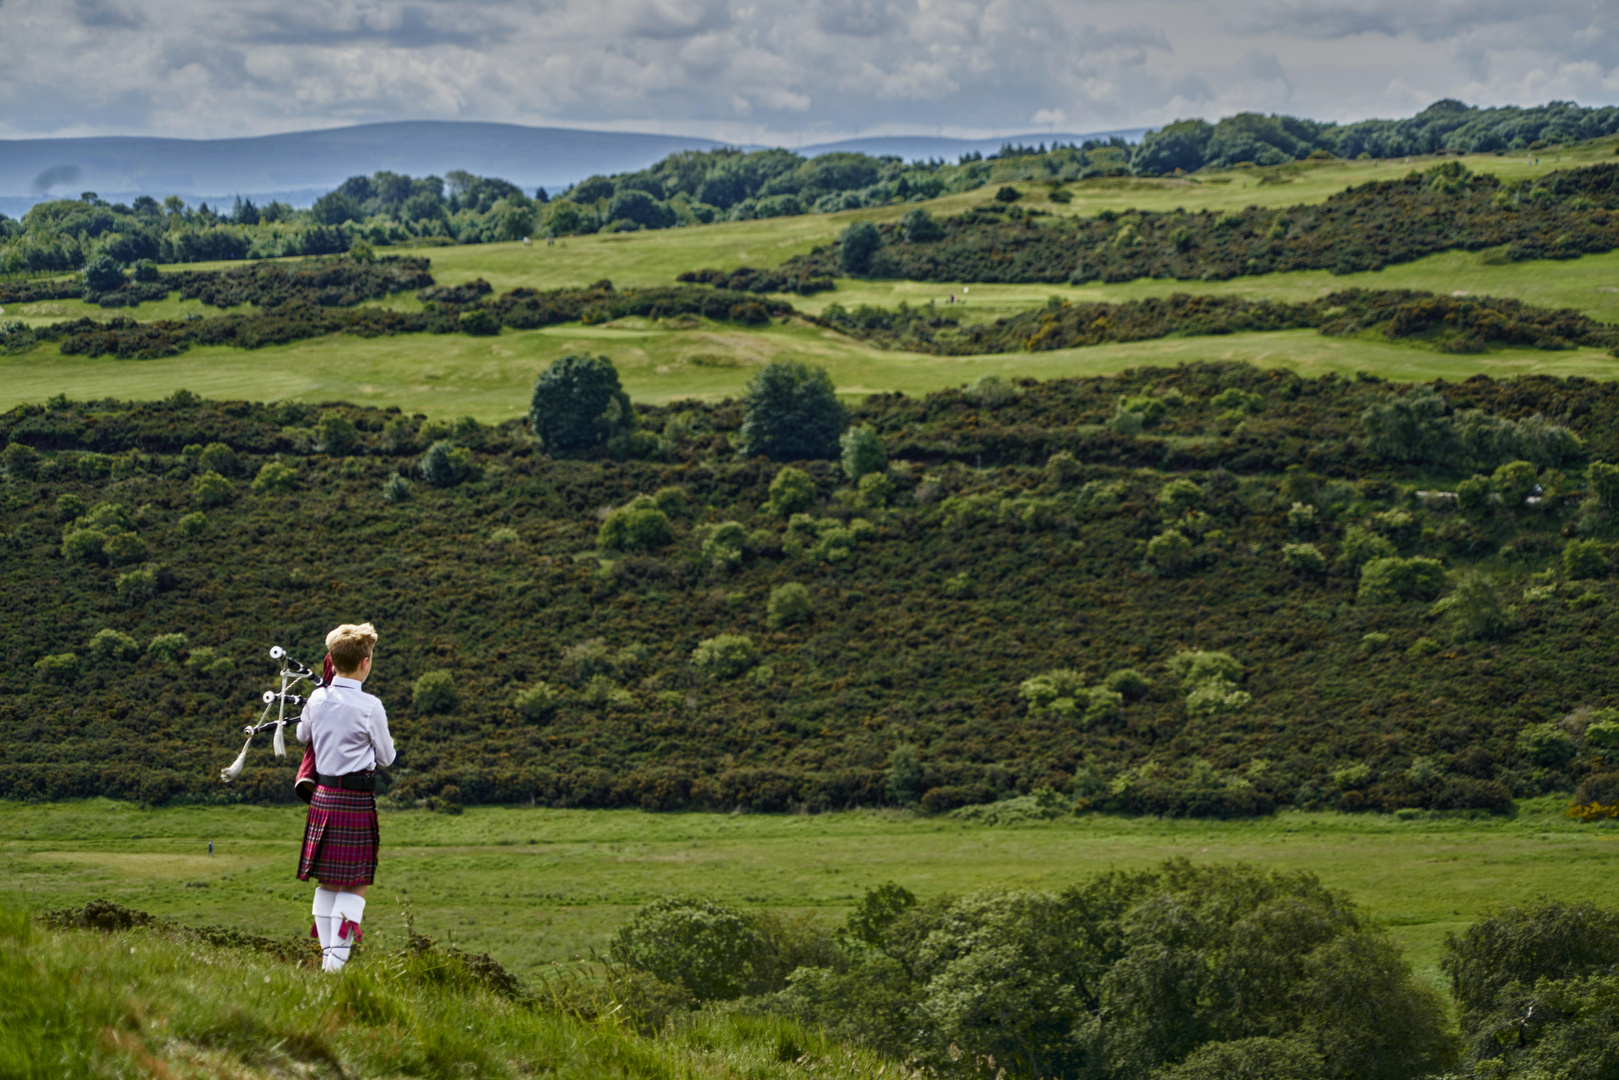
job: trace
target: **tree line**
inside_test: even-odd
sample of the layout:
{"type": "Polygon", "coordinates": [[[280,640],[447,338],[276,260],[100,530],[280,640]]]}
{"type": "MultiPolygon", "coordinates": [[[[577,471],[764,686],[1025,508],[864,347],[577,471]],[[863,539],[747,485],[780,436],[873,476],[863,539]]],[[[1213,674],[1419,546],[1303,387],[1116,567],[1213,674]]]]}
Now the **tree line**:
{"type": "MultiPolygon", "coordinates": [[[[789,1016],[943,1077],[1194,1080],[1281,1076],[1301,1080],[1413,1080],[1482,1075],[1518,1080],[1555,1073],[1571,1080],[1600,1080],[1619,1068],[1619,1025],[1611,1005],[1619,986],[1619,911],[1547,900],[1496,910],[1445,942],[1440,964],[1460,1030],[1450,1028],[1441,992],[1417,979],[1389,936],[1344,894],[1327,889],[1313,876],[1174,860],[1146,871],[1104,873],[1056,891],[994,890],[922,899],[893,882],[868,890],[836,929],[696,898],[666,897],[643,906],[614,934],[607,977],[613,1001],[645,1031],[678,1024],[699,1008],[742,1016],[789,1016]]],[[[586,1018],[598,1015],[596,988],[567,978],[550,984],[554,999],[586,1018]]]]}

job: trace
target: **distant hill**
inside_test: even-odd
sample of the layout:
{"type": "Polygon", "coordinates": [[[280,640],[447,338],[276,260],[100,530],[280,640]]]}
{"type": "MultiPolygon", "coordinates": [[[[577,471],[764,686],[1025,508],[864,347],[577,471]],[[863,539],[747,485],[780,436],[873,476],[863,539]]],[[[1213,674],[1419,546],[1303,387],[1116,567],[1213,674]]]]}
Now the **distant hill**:
{"type": "Polygon", "coordinates": [[[923,136],[878,136],[807,145],[797,149],[800,154],[811,156],[834,152],[854,152],[877,156],[895,155],[909,161],[939,158],[954,162],[962,155],[975,152],[987,155],[998,152],[1004,144],[1027,145],[1080,144],[1088,140],[1104,141],[1117,136],[1129,142],[1139,142],[1148,129],[1144,127],[1082,134],[1066,133],[1025,133],[978,140],[923,136]]]}
{"type": "Polygon", "coordinates": [[[349,177],[385,170],[420,176],[457,169],[507,179],[526,188],[565,186],[593,173],[632,171],[683,149],[712,149],[725,144],[710,139],[471,122],[405,121],[247,138],[203,140],[133,137],[105,137],[0,141],[0,210],[15,215],[49,193],[58,197],[90,189],[111,200],[139,195],[225,198],[240,194],[264,201],[273,196],[303,206],[349,177]]]}
{"type": "MultiPolygon", "coordinates": [[[[422,177],[455,169],[509,180],[527,189],[564,187],[588,176],[636,171],[682,149],[714,149],[727,144],[704,138],[453,121],[403,121],[245,138],[202,140],[138,137],[0,140],[0,211],[17,217],[41,199],[94,191],[106,199],[127,201],[140,194],[229,202],[237,193],[262,203],[274,197],[302,207],[350,177],[386,170],[422,177]]],[[[1004,143],[1068,142],[1116,134],[1139,139],[1142,129],[1092,136],[1060,134],[1024,135],[982,140],[897,136],[856,139],[801,148],[806,155],[845,151],[955,160],[968,152],[992,153],[1004,143]]]]}

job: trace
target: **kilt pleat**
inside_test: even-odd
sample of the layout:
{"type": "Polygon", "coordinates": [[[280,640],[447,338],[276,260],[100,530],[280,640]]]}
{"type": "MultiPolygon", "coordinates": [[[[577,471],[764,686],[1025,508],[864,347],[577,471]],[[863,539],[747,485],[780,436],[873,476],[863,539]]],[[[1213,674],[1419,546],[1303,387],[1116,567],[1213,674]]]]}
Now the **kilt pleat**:
{"type": "Polygon", "coordinates": [[[309,807],[304,840],[297,876],[302,881],[313,877],[328,886],[371,884],[374,880],[379,842],[378,821],[373,793],[321,786],[316,788],[309,807]]]}

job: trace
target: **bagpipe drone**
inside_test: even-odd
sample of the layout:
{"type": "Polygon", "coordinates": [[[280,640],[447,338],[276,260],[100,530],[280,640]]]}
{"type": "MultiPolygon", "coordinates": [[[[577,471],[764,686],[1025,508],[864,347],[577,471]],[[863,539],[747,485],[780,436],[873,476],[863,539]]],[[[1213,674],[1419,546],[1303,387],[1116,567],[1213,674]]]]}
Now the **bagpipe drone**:
{"type": "MultiPolygon", "coordinates": [[[[280,688],[263,691],[264,710],[256,724],[247,725],[243,730],[247,738],[240,753],[231,765],[221,771],[221,781],[229,783],[241,774],[254,738],[273,729],[272,745],[275,757],[286,757],[284,729],[289,724],[296,725],[302,714],[287,717],[287,708],[303,706],[309,698],[291,691],[307,680],[311,691],[330,684],[333,673],[330,656],[325,659],[322,675],[316,675],[311,668],[292,657],[280,646],[273,646],[269,651],[270,658],[283,664],[279,674],[280,688]],[[274,718],[269,717],[272,709],[277,713],[274,718]]],[[[315,787],[315,765],[312,745],[306,745],[294,785],[295,791],[304,802],[310,801],[315,787]]]]}

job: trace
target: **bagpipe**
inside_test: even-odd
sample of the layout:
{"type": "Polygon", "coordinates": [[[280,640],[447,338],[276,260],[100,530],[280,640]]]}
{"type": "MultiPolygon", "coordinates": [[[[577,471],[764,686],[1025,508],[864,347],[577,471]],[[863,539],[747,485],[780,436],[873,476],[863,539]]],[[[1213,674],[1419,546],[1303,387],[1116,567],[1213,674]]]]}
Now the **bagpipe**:
{"type": "MultiPolygon", "coordinates": [[[[282,663],[279,689],[266,690],[262,695],[264,710],[257,723],[245,726],[246,741],[240,753],[231,765],[221,771],[221,782],[229,783],[241,774],[255,737],[273,730],[272,745],[274,754],[277,758],[286,756],[284,729],[288,724],[297,725],[302,715],[287,716],[287,706],[304,706],[309,696],[291,692],[307,680],[309,692],[331,684],[335,668],[329,654],[325,657],[321,674],[317,676],[310,667],[292,657],[280,646],[273,646],[269,651],[270,658],[282,663]],[[269,715],[273,709],[277,715],[272,719],[269,715]]],[[[294,792],[306,803],[310,801],[317,783],[313,743],[306,743],[294,784],[294,792]]]]}

